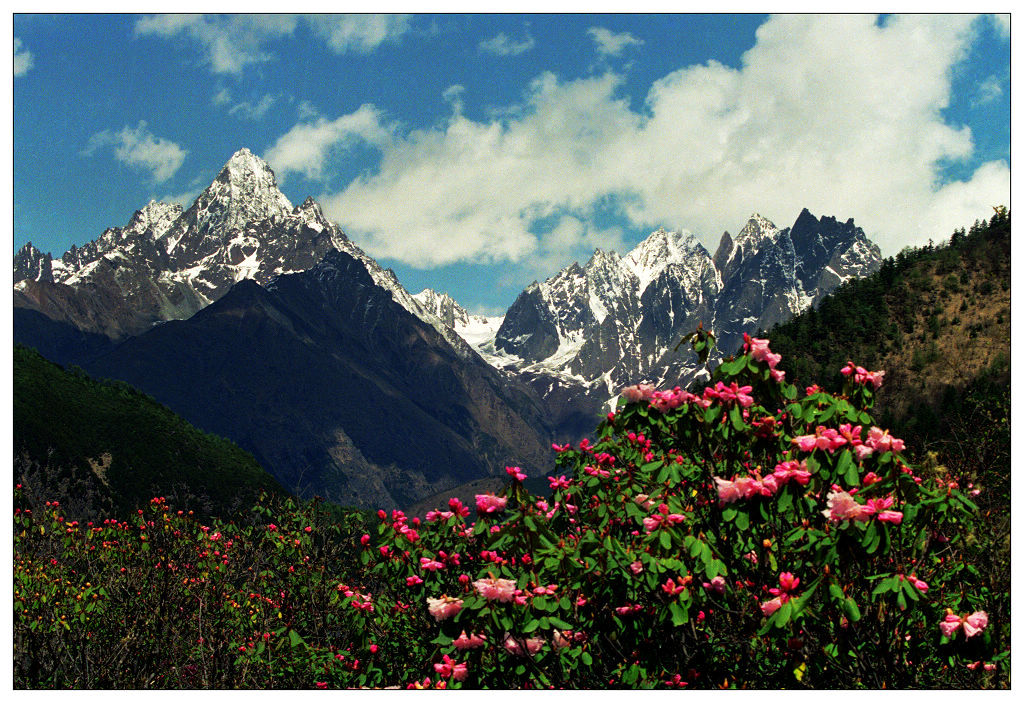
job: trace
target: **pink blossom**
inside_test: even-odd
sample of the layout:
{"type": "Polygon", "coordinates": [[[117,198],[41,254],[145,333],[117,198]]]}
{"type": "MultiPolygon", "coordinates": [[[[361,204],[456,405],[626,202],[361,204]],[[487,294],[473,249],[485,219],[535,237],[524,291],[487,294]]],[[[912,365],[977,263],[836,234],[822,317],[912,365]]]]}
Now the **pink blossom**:
{"type": "Polygon", "coordinates": [[[565,475],[562,475],[557,478],[551,477],[547,478],[549,485],[552,490],[561,488],[562,489],[568,488],[572,483],[571,479],[567,479],[565,475]]]}
{"type": "Polygon", "coordinates": [[[460,650],[472,649],[485,646],[486,642],[486,636],[474,634],[469,636],[468,637],[464,629],[459,637],[453,641],[453,645],[460,650]]]}
{"type": "Polygon", "coordinates": [[[454,598],[442,594],[441,598],[427,598],[428,608],[429,613],[438,621],[446,619],[456,614],[461,610],[463,603],[462,599],[454,598]]]}
{"type": "Polygon", "coordinates": [[[479,494],[475,495],[477,511],[484,514],[500,512],[505,509],[507,502],[507,498],[503,497],[499,497],[489,493],[487,494],[479,494]]]}
{"type": "Polygon", "coordinates": [[[711,590],[720,595],[725,593],[726,581],[721,575],[719,575],[712,578],[710,582],[705,582],[701,585],[706,589],[711,590]]]}
{"type": "Polygon", "coordinates": [[[988,619],[987,614],[983,611],[977,611],[963,619],[963,629],[966,637],[969,638],[977,634],[985,629],[988,623],[988,619]]]}
{"type": "Polygon", "coordinates": [[[407,577],[406,582],[409,587],[415,586],[423,583],[423,579],[415,575],[407,577]]]}
{"type": "Polygon", "coordinates": [[[686,589],[681,580],[677,586],[673,578],[669,578],[662,586],[662,588],[669,596],[675,596],[685,591],[686,589]]]}
{"type": "Polygon", "coordinates": [[[939,623],[939,627],[943,635],[949,639],[961,625],[961,621],[960,617],[948,611],[942,622],[939,623]]]}
{"type": "Polygon", "coordinates": [[[913,574],[908,577],[908,581],[920,591],[923,593],[927,593],[929,586],[927,583],[922,580],[918,579],[913,574]]]}
{"type": "Polygon", "coordinates": [[[508,633],[503,643],[504,648],[512,654],[521,656],[524,655],[523,643],[525,646],[525,650],[531,656],[536,654],[543,646],[544,640],[536,637],[523,640],[511,637],[508,633]]]}
{"type": "Polygon", "coordinates": [[[653,386],[646,384],[639,384],[624,388],[621,393],[622,397],[629,403],[634,403],[649,399],[655,391],[653,386]]]}
{"type": "Polygon", "coordinates": [[[461,503],[460,499],[453,497],[449,499],[448,506],[457,515],[463,517],[467,517],[470,512],[469,508],[461,503]]]}
{"type": "Polygon", "coordinates": [[[513,478],[518,481],[524,481],[527,477],[518,466],[506,466],[505,469],[506,473],[513,478]]]}
{"type": "Polygon", "coordinates": [[[833,491],[828,494],[828,510],[823,510],[822,514],[834,522],[838,522],[847,519],[855,521],[866,521],[871,513],[862,505],[856,502],[852,495],[845,491],[833,491]]]}
{"type": "Polygon", "coordinates": [[[718,496],[721,503],[732,503],[741,498],[742,493],[736,483],[717,477],[712,477],[717,485],[718,496]]]}
{"type": "Polygon", "coordinates": [[[811,477],[811,473],[806,468],[806,462],[802,461],[795,461],[791,460],[777,464],[772,475],[779,485],[783,485],[790,480],[794,480],[801,485],[807,485],[811,477]]]}
{"type": "Polygon", "coordinates": [[[794,591],[798,586],[801,580],[789,572],[782,572],[779,576],[779,583],[783,591],[790,592],[794,591]]]}
{"type": "Polygon", "coordinates": [[[438,561],[425,557],[420,557],[421,568],[426,571],[436,571],[444,569],[444,564],[438,561]]]}
{"type": "Polygon", "coordinates": [[[788,596],[783,594],[761,604],[760,607],[765,616],[770,616],[775,612],[788,600],[788,596]]]}
{"type": "Polygon", "coordinates": [[[632,572],[636,575],[640,574],[643,570],[643,564],[638,560],[631,563],[629,567],[632,572]]]}
{"type": "Polygon", "coordinates": [[[892,523],[895,524],[901,524],[903,517],[903,513],[898,511],[886,510],[878,513],[876,516],[879,521],[892,523]]]}
{"type": "Polygon", "coordinates": [[[516,588],[516,584],[514,580],[501,578],[497,578],[492,575],[489,578],[476,580],[473,584],[480,595],[489,600],[494,600],[504,602],[509,602],[513,600],[516,588]]]}

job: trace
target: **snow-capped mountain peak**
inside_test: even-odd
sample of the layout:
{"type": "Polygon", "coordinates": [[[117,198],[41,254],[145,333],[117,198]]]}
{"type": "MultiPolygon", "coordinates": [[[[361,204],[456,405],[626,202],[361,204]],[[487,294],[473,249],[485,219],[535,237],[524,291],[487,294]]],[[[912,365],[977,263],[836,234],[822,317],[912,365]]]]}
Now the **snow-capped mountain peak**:
{"type": "Polygon", "coordinates": [[[693,234],[687,230],[675,231],[668,231],[663,228],[659,228],[640,243],[623,258],[623,263],[639,278],[639,290],[641,295],[650,282],[657,278],[664,269],[671,264],[685,264],[697,258],[705,258],[709,256],[706,250],[693,234]]]}

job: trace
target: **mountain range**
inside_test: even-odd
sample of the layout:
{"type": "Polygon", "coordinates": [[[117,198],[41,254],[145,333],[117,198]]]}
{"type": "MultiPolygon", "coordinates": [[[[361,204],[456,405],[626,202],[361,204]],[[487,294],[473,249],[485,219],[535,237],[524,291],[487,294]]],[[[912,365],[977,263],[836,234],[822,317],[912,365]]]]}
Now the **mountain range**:
{"type": "Polygon", "coordinates": [[[879,269],[880,251],[853,222],[801,213],[792,227],[781,229],[755,214],[735,236],[725,232],[713,257],[690,232],[655,231],[625,256],[599,250],[582,266],[575,262],[550,278],[526,287],[502,317],[473,316],[448,295],[428,289],[412,296],[393,274],[359,249],[310,197],[295,208],[279,190],[271,167],[245,148],[234,154],[210,186],[187,208],[151,201],[124,226],[108,229],[97,239],[56,259],[27,243],[14,257],[15,340],[35,348],[52,360],[132,383],[203,429],[229,437],[251,453],[287,488],[354,505],[405,505],[458,484],[500,474],[506,462],[540,469],[550,440],[575,440],[592,430],[595,416],[629,383],[687,384],[701,375],[696,361],[672,349],[699,322],[714,332],[724,353],[735,350],[744,333],[765,329],[816,303],[844,281],[879,269]]]}

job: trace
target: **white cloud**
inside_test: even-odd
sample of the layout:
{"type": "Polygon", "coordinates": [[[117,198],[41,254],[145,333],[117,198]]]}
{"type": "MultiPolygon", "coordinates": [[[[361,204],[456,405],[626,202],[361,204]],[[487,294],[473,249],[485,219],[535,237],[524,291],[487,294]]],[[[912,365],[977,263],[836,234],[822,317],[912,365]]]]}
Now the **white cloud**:
{"type": "Polygon", "coordinates": [[[227,108],[228,114],[244,120],[255,121],[259,119],[269,111],[281,96],[272,94],[265,94],[257,102],[245,101],[235,101],[227,88],[223,88],[213,96],[211,101],[214,105],[227,108]]]}
{"type": "Polygon", "coordinates": [[[627,48],[631,46],[639,46],[643,44],[643,40],[637,38],[628,32],[616,33],[602,27],[591,27],[586,31],[595,44],[598,53],[605,57],[618,56],[627,48]]]}
{"type": "Polygon", "coordinates": [[[181,166],[188,152],[172,141],[154,136],[148,129],[146,121],[140,121],[135,128],[127,126],[117,132],[107,130],[93,135],[82,155],[90,155],[103,148],[112,147],[117,160],[126,165],[150,172],[154,183],[161,183],[171,178],[181,166]]]}
{"type": "Polygon", "coordinates": [[[361,138],[381,150],[380,168],[321,198],[326,210],[368,252],[425,268],[457,261],[514,262],[540,269],[557,255],[617,235],[600,232],[598,211],[619,202],[633,239],[660,225],[693,230],[713,252],[724,229],[734,232],[757,210],[785,228],[805,206],[816,214],[852,218],[890,255],[906,245],[948,236],[952,229],[988,215],[990,206],[1009,202],[1009,167],[1003,162],[984,163],[966,182],[940,183],[940,165],[968,158],[974,150],[971,131],[944,123],[941,112],[950,100],[951,67],[964,57],[973,37],[970,18],[952,15],[895,17],[878,27],[873,17],[800,15],[769,18],[757,31],[757,42],[736,70],[714,62],[677,69],[651,85],[642,110],[634,110],[621,94],[622,76],[612,72],[565,82],[546,72],[535,79],[521,101],[492,118],[471,121],[457,109],[439,125],[405,132],[385,123],[371,105],[336,120],[297,125],[265,156],[279,174],[288,170],[319,176],[330,148],[361,138]]]}
{"type": "Polygon", "coordinates": [[[516,56],[524,53],[535,47],[535,39],[527,33],[523,39],[517,41],[502,32],[488,39],[479,42],[479,50],[499,56],[516,56]]]}
{"type": "Polygon", "coordinates": [[[995,14],[990,16],[993,23],[1002,38],[1009,39],[1010,35],[1010,14],[995,14]]]}
{"type": "Polygon", "coordinates": [[[299,172],[310,178],[320,178],[328,156],[332,150],[345,148],[358,143],[364,143],[379,147],[390,144],[393,127],[384,124],[380,112],[371,105],[364,105],[356,111],[333,120],[321,117],[312,122],[303,122],[278,139],[263,156],[283,181],[288,172],[299,172]]]}
{"type": "Polygon", "coordinates": [[[992,75],[983,81],[978,85],[974,99],[972,101],[972,105],[977,106],[986,104],[996,100],[1003,95],[1003,91],[1002,82],[998,76],[992,75]]]}
{"type": "Polygon", "coordinates": [[[31,51],[24,47],[23,42],[15,36],[14,41],[14,55],[13,59],[14,73],[15,78],[25,75],[34,65],[34,57],[31,51]]]}
{"type": "Polygon", "coordinates": [[[291,35],[296,27],[296,17],[287,15],[231,15],[225,16],[164,14],[143,17],[136,22],[135,33],[140,36],[153,36],[169,38],[183,34],[200,45],[211,70],[215,73],[240,74],[247,65],[269,61],[272,56],[263,46],[270,40],[291,35]]]}
{"type": "Polygon", "coordinates": [[[396,41],[410,29],[411,16],[396,14],[355,14],[351,15],[333,15],[311,16],[305,18],[315,32],[325,39],[332,50],[339,54],[350,52],[366,54],[370,53],[383,43],[396,41]]]}
{"type": "Polygon", "coordinates": [[[301,16],[281,14],[245,15],[180,15],[165,14],[146,16],[136,22],[135,31],[137,35],[171,38],[183,35],[199,45],[212,72],[216,73],[240,75],[247,66],[272,60],[274,54],[267,49],[267,43],[292,35],[300,19],[336,53],[370,53],[383,43],[397,40],[409,30],[411,17],[407,15],[374,15],[368,14],[346,15],[315,15],[301,16]]]}

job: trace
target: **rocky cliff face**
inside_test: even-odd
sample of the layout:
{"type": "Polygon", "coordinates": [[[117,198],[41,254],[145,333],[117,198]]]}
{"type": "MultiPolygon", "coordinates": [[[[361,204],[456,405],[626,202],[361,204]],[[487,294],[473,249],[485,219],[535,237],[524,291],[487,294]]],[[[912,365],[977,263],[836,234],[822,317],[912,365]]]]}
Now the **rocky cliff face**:
{"type": "Polygon", "coordinates": [[[880,251],[851,220],[841,224],[829,216],[819,220],[804,209],[793,226],[782,230],[756,213],[735,236],[724,232],[714,257],[689,232],[656,231],[625,256],[598,250],[584,266],[574,263],[546,281],[529,285],[510,307],[493,339],[477,339],[474,346],[498,366],[521,373],[549,402],[551,412],[557,417],[599,412],[601,403],[615,397],[621,387],[644,380],[662,384],[689,383],[702,372],[684,350],[673,351],[680,338],[701,323],[716,334],[720,350],[728,354],[737,348],[744,334],[768,328],[817,302],[845,280],[873,272],[881,265],[880,251]]]}

